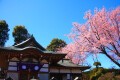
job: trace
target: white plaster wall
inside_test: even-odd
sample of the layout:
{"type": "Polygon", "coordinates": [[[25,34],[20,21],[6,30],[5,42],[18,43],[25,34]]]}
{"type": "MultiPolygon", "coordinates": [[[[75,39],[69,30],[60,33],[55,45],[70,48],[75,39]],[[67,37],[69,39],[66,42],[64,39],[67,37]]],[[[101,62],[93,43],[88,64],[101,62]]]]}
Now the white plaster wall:
{"type": "Polygon", "coordinates": [[[17,67],[8,67],[8,70],[17,71],[17,67]]]}
{"type": "Polygon", "coordinates": [[[39,80],[49,80],[49,74],[43,74],[45,73],[41,74],[43,73],[39,74],[38,73],[39,80]]]}
{"type": "Polygon", "coordinates": [[[48,72],[48,68],[42,68],[41,67],[40,72],[48,72]]]}
{"type": "Polygon", "coordinates": [[[43,67],[48,67],[48,64],[44,64],[43,67]]]}
{"type": "Polygon", "coordinates": [[[12,65],[17,66],[17,62],[9,62],[9,65],[12,65]]]}

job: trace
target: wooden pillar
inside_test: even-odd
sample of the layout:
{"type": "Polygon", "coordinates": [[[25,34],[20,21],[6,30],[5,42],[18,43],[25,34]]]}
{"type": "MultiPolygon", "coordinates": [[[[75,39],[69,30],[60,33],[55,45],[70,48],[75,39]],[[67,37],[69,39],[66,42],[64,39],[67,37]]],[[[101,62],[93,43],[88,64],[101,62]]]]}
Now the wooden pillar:
{"type": "Polygon", "coordinates": [[[30,80],[30,76],[31,70],[29,67],[28,72],[28,80],[30,80]]]}
{"type": "MultiPolygon", "coordinates": [[[[19,64],[21,64],[22,59],[22,55],[24,54],[19,54],[19,64]]],[[[19,74],[19,80],[20,80],[20,75],[21,71],[19,70],[18,76],[19,74]]],[[[18,67],[19,69],[19,66],[18,67]]]]}
{"type": "Polygon", "coordinates": [[[0,55],[0,67],[6,69],[8,68],[8,56],[6,55],[2,55],[4,54],[0,55]]]}
{"type": "Polygon", "coordinates": [[[70,80],[72,80],[72,69],[70,69],[70,80]]]}
{"type": "Polygon", "coordinates": [[[50,79],[50,68],[51,56],[48,61],[48,79],[50,79]]]}
{"type": "Polygon", "coordinates": [[[60,76],[61,78],[60,73],[60,68],[58,68],[59,70],[58,76],[59,80],[60,80],[60,76]]]}

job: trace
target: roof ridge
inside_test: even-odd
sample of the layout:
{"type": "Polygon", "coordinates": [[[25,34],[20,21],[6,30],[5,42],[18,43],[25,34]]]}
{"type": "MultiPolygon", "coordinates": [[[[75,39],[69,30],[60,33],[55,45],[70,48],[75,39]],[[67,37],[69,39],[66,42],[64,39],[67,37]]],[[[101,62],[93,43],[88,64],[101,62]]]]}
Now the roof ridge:
{"type": "Polygon", "coordinates": [[[28,44],[29,47],[29,44],[32,45],[29,43],[33,42],[33,45],[34,43],[37,47],[38,48],[45,51],[46,49],[38,43],[35,39],[33,35],[31,35],[30,38],[29,38],[26,40],[18,44],[12,46],[17,47],[23,47],[23,46],[28,44]]]}

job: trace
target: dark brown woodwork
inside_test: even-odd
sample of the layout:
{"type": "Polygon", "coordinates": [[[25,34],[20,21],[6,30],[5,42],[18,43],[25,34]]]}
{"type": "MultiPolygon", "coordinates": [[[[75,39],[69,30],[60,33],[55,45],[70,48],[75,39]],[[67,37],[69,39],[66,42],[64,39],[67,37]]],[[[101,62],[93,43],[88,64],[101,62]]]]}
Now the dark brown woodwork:
{"type": "Polygon", "coordinates": [[[0,55],[0,67],[6,69],[8,68],[8,60],[7,56],[3,55],[0,55]]]}
{"type": "Polygon", "coordinates": [[[8,68],[9,65],[8,65],[10,61],[15,62],[17,62],[18,66],[17,64],[17,71],[12,71],[17,73],[18,71],[19,76],[19,80],[30,80],[34,75],[34,78],[37,78],[38,74],[39,73],[43,73],[47,74],[45,73],[49,74],[49,79],[50,77],[50,70],[51,68],[62,69],[74,69],[76,68],[82,70],[88,69],[90,67],[69,67],[61,66],[57,65],[58,62],[64,58],[65,58],[66,54],[57,53],[48,51],[46,51],[46,49],[41,46],[34,38],[33,35],[31,38],[27,40],[22,42],[22,43],[15,45],[14,45],[10,47],[0,47],[0,67],[5,69],[9,69],[8,68]],[[28,64],[28,63],[33,64],[31,63],[36,64],[36,63],[42,65],[46,63],[48,64],[48,72],[41,72],[39,71],[40,72],[35,71],[37,72],[33,72],[27,69],[28,70],[23,70],[21,69],[20,71],[20,65],[18,64],[24,63],[24,62],[28,64]],[[28,61],[26,60],[24,59],[28,59],[28,61]],[[13,59],[15,58],[18,60],[13,59]],[[34,59],[35,61],[32,60],[34,59]]]}
{"type": "Polygon", "coordinates": [[[34,77],[36,79],[38,79],[38,73],[37,72],[25,71],[20,71],[19,75],[20,74],[19,78],[20,76],[20,79],[18,80],[29,80],[33,78],[34,77]]]}

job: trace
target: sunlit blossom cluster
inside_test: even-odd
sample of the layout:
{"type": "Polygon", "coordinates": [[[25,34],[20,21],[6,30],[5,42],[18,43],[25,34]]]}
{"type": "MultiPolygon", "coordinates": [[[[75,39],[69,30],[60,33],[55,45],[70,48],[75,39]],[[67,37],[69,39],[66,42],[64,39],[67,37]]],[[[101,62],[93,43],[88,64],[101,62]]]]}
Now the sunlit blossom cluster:
{"type": "Polygon", "coordinates": [[[72,42],[62,49],[62,52],[68,53],[67,56],[67,58],[69,58],[75,63],[79,63],[79,64],[83,62],[90,53],[95,54],[102,53],[108,56],[110,56],[111,60],[114,59],[117,63],[120,58],[120,7],[117,7],[116,9],[109,11],[108,11],[104,8],[100,9],[102,10],[95,9],[93,16],[92,13],[90,11],[86,12],[85,17],[86,20],[87,18],[87,22],[83,24],[80,24],[76,22],[74,23],[73,24],[74,28],[73,26],[71,33],[67,36],[72,39],[72,42]]]}

